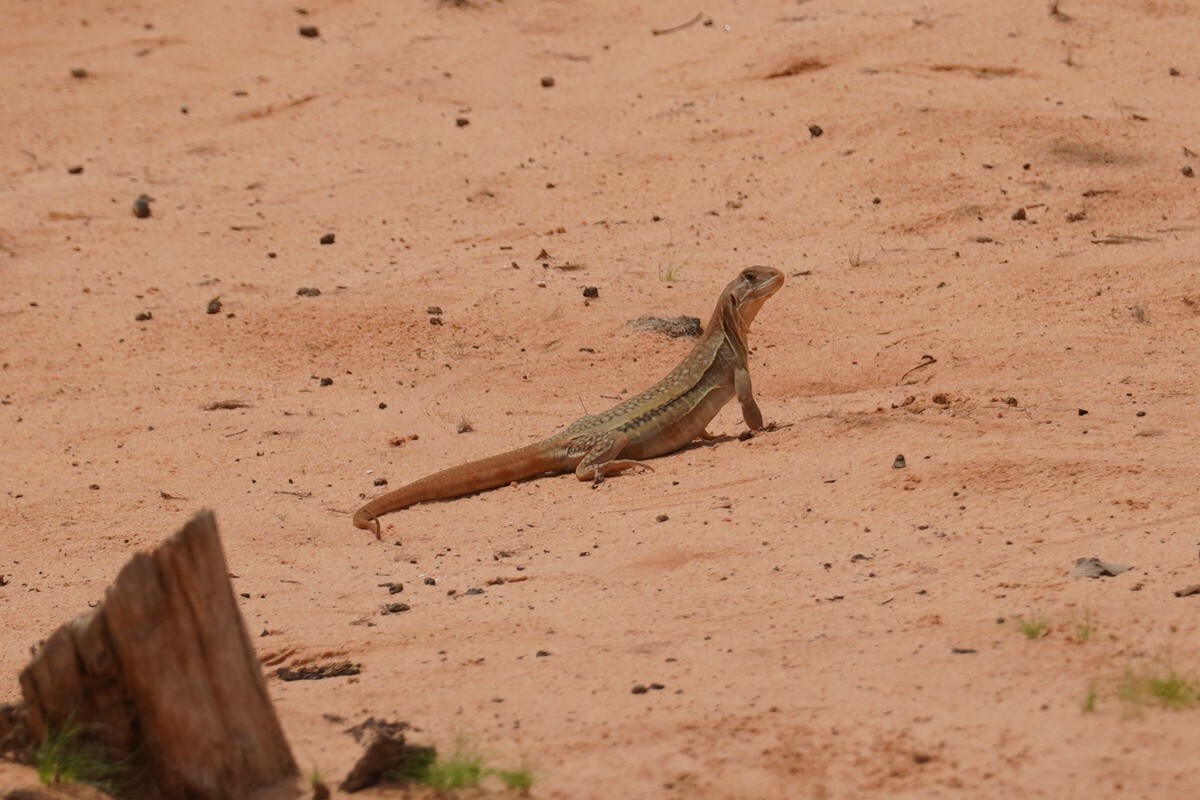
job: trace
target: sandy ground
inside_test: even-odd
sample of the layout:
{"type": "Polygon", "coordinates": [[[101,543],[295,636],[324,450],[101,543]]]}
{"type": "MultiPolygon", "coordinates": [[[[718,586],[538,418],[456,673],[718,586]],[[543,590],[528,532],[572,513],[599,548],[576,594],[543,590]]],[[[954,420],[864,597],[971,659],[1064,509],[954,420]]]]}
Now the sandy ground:
{"type": "MultiPolygon", "coordinates": [[[[540,798],[693,797],[1192,797],[1200,795],[1200,712],[1121,700],[1126,675],[1200,674],[1200,599],[1173,593],[1200,580],[1199,257],[1200,52],[1193,3],[1114,0],[1006,3],[752,2],[420,2],[216,3],[11,0],[0,36],[0,420],[2,431],[0,702],[19,699],[16,677],[38,640],[98,599],[121,565],[205,507],[215,508],[243,612],[264,661],[289,664],[351,659],[360,676],[268,685],[300,765],[338,780],[360,752],[344,729],[372,715],[411,722],[414,741],[446,748],[463,735],[501,767],[529,765],[540,798]],[[718,292],[742,267],[762,263],[785,270],[789,281],[757,318],[751,367],[759,403],[777,432],[688,449],[594,489],[562,475],[387,516],[382,544],[349,524],[363,498],[445,466],[527,444],[658,380],[691,345],[626,327],[642,314],[708,316],[718,292]],[[1075,559],[1091,555],[1135,568],[1114,578],[1068,578],[1075,559]],[[1046,635],[1027,640],[1017,618],[1046,620],[1046,635]],[[149,219],[132,214],[138,195],[151,197],[149,219]]],[[[736,436],[744,427],[735,402],[716,418],[713,431],[736,436]]]]}

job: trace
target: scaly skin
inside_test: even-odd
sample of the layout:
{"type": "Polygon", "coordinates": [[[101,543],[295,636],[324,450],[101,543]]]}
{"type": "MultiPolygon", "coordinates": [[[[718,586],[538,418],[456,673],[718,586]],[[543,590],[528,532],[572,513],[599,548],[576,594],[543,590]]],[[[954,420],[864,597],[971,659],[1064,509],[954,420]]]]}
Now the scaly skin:
{"type": "Polygon", "coordinates": [[[770,267],[756,266],[743,270],[722,292],[705,333],[681,363],[653,387],[601,413],[583,417],[555,436],[525,447],[440,471],[366,502],[353,516],[354,525],[381,537],[378,516],[422,502],[446,499],[476,493],[547,473],[574,472],[580,481],[599,481],[641,464],[641,460],[671,453],[704,435],[706,426],[729,400],[737,396],[748,428],[760,431],[764,421],[753,395],[748,368],[748,331],[761,306],[783,285],[783,273],[770,267]]]}

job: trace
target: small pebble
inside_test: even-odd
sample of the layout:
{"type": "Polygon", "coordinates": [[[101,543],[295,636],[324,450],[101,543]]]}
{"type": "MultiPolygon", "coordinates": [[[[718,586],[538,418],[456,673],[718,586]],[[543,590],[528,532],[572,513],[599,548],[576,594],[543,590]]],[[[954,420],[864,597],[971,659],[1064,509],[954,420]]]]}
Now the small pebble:
{"type": "Polygon", "coordinates": [[[89,73],[87,69],[80,67],[75,67],[77,68],[72,68],[70,72],[71,76],[77,79],[84,79],[89,77],[89,73]]]}
{"type": "Polygon", "coordinates": [[[551,655],[550,651],[544,650],[538,650],[536,654],[537,657],[547,657],[551,655]]]}
{"type": "Polygon", "coordinates": [[[388,615],[402,613],[410,610],[411,607],[407,604],[403,603],[389,603],[382,606],[381,614],[388,615]]]}
{"type": "Polygon", "coordinates": [[[585,298],[597,298],[599,293],[598,287],[593,286],[583,287],[582,293],[585,298]]]}
{"type": "Polygon", "coordinates": [[[892,469],[905,469],[907,465],[905,457],[901,454],[898,454],[895,458],[892,465],[892,469]]]}
{"type": "Polygon", "coordinates": [[[1181,168],[1181,172],[1184,176],[1189,178],[1194,177],[1194,170],[1190,165],[1186,165],[1181,168]]]}
{"type": "Polygon", "coordinates": [[[436,586],[436,579],[430,576],[423,579],[423,584],[430,586],[436,586]]]}
{"type": "Polygon", "coordinates": [[[815,124],[808,125],[808,130],[812,138],[816,138],[820,137],[823,133],[823,129],[819,125],[815,124]]]}
{"type": "Polygon", "coordinates": [[[331,245],[335,243],[335,233],[330,232],[321,236],[319,242],[322,245],[331,245]]]}
{"type": "Polygon", "coordinates": [[[646,694],[650,689],[646,686],[641,684],[634,685],[631,690],[631,693],[636,695],[641,694],[646,694]]]}
{"type": "Polygon", "coordinates": [[[458,117],[455,121],[456,126],[461,128],[470,125],[470,119],[463,117],[458,117]]]}
{"type": "Polygon", "coordinates": [[[133,212],[136,218],[143,219],[151,216],[150,202],[153,200],[148,195],[142,194],[133,201],[133,212]]]}
{"type": "Polygon", "coordinates": [[[480,595],[484,594],[484,589],[476,587],[466,589],[465,595],[480,595]]]}
{"type": "Polygon", "coordinates": [[[1013,212],[1010,218],[1015,221],[1022,221],[1027,219],[1026,211],[1024,207],[1020,207],[1013,212]]]}
{"type": "Polygon", "coordinates": [[[373,481],[373,485],[379,487],[388,485],[388,480],[385,478],[375,478],[373,481]]]}
{"type": "Polygon", "coordinates": [[[84,172],[84,167],[76,165],[68,168],[68,173],[73,175],[80,174],[84,172]]]}
{"type": "Polygon", "coordinates": [[[206,309],[206,313],[210,315],[214,315],[220,312],[222,308],[222,304],[219,297],[215,297],[208,302],[206,309]]]}
{"type": "Polygon", "coordinates": [[[311,38],[315,38],[319,37],[319,29],[315,26],[308,25],[308,26],[299,26],[299,33],[302,37],[311,38]]]}
{"type": "Polygon", "coordinates": [[[311,297],[315,297],[320,296],[321,292],[318,288],[312,287],[300,287],[296,293],[298,296],[311,297]]]}
{"type": "Polygon", "coordinates": [[[660,514],[656,516],[656,522],[660,523],[665,522],[669,520],[669,516],[666,514],[660,514]]]}
{"type": "Polygon", "coordinates": [[[321,377],[320,380],[320,386],[325,387],[329,386],[333,384],[333,379],[329,377],[321,377]]]}
{"type": "Polygon", "coordinates": [[[145,312],[140,312],[135,315],[135,321],[140,321],[138,322],[153,320],[152,313],[148,311],[143,311],[145,312]]]}
{"type": "Polygon", "coordinates": [[[555,79],[551,76],[545,76],[541,78],[541,86],[545,88],[552,88],[555,84],[555,79]]]}

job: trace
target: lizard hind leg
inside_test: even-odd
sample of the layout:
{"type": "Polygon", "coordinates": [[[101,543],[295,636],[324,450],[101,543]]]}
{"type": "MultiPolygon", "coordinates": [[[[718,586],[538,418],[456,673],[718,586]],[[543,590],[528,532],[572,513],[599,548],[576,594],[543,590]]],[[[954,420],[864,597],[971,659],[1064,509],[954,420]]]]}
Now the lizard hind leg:
{"type": "Polygon", "coordinates": [[[653,469],[637,460],[616,458],[629,442],[627,436],[620,432],[609,432],[586,441],[587,449],[575,470],[577,478],[581,481],[592,481],[597,484],[606,478],[632,468],[653,469]]]}

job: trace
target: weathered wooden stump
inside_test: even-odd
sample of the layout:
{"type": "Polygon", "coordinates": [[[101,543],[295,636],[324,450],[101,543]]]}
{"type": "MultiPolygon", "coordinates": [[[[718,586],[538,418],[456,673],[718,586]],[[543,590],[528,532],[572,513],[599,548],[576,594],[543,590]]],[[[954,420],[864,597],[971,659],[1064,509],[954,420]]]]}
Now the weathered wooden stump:
{"type": "Polygon", "coordinates": [[[299,772],[269,699],[259,663],[236,603],[213,514],[205,510],[149,554],[137,553],[107,590],[102,604],[59,629],[46,641],[20,676],[29,727],[36,742],[71,729],[92,745],[99,745],[121,768],[123,781],[133,781],[136,794],[201,799],[241,798],[299,772]]]}

